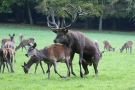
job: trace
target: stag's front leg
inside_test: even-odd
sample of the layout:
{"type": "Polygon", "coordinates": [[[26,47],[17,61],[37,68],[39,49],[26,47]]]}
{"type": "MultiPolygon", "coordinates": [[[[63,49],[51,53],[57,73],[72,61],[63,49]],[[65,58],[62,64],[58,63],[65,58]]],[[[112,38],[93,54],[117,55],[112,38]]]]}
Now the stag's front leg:
{"type": "Polygon", "coordinates": [[[40,60],[36,62],[35,71],[34,73],[36,74],[36,72],[38,65],[40,61],[40,60]]]}
{"type": "Polygon", "coordinates": [[[81,78],[83,78],[82,67],[83,54],[83,51],[81,51],[79,55],[80,56],[79,59],[80,73],[81,78]]]}

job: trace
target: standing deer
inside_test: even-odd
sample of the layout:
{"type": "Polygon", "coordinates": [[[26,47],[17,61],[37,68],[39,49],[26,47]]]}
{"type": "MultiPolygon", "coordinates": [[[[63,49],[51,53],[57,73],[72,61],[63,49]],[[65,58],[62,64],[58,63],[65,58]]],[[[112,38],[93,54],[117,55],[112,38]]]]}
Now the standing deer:
{"type": "Polygon", "coordinates": [[[23,47],[27,50],[25,46],[30,46],[30,43],[33,43],[34,45],[34,40],[36,39],[33,38],[29,38],[25,40],[22,40],[18,46],[16,46],[15,51],[16,51],[22,47],[22,51],[23,49],[23,47]]]}
{"type": "Polygon", "coordinates": [[[24,65],[22,65],[23,68],[25,73],[29,73],[28,72],[31,66],[35,63],[36,63],[35,69],[35,73],[34,71],[35,74],[37,69],[39,62],[42,69],[43,73],[45,73],[43,68],[42,65],[41,60],[35,56],[32,56],[26,64],[24,61],[24,65]]]}
{"type": "Polygon", "coordinates": [[[19,38],[20,42],[22,41],[24,37],[23,34],[19,34],[19,38]]]}
{"type": "Polygon", "coordinates": [[[10,39],[2,39],[1,44],[1,48],[4,48],[6,42],[9,41],[13,41],[11,42],[15,43],[15,39],[14,38],[15,34],[12,35],[12,37],[9,33],[10,39]]]}
{"type": "Polygon", "coordinates": [[[14,54],[13,49],[9,48],[5,49],[6,48],[2,48],[1,50],[0,48],[0,70],[1,72],[1,67],[3,64],[3,69],[2,73],[4,73],[5,65],[4,61],[5,63],[6,61],[6,65],[9,72],[9,69],[7,63],[10,65],[11,72],[13,73],[14,72],[12,64],[13,56],[14,54]]]}
{"type": "Polygon", "coordinates": [[[71,61],[70,63],[71,67],[71,71],[74,76],[76,74],[73,71],[72,61],[75,54],[76,53],[80,54],[79,55],[79,60],[80,72],[80,76],[82,77],[84,76],[82,72],[82,63],[83,59],[87,61],[87,63],[93,64],[94,69],[95,71],[95,75],[99,74],[98,73],[98,72],[97,68],[100,57],[100,56],[97,49],[90,39],[89,39],[80,32],[75,32],[71,30],[68,30],[73,24],[77,19],[79,15],[83,15],[85,13],[83,13],[81,8],[77,9],[76,6],[70,4],[70,5],[74,10],[75,14],[73,18],[73,16],[70,12],[65,9],[66,10],[64,10],[66,14],[70,16],[71,20],[71,24],[67,25],[66,26],[65,19],[63,18],[61,26],[59,21],[58,24],[55,22],[54,14],[55,10],[53,10],[48,7],[48,9],[50,13],[47,18],[47,23],[49,28],[53,30],[57,35],[55,39],[54,38],[54,43],[60,43],[64,45],[65,45],[72,50],[70,59],[71,61]],[[52,18],[52,21],[49,20],[50,14],[52,18]]]}
{"type": "Polygon", "coordinates": [[[104,45],[104,50],[107,49],[105,50],[111,51],[115,51],[115,47],[114,49],[107,40],[105,40],[103,41],[104,45]]]}
{"type": "Polygon", "coordinates": [[[129,50],[130,48],[130,54],[132,51],[132,46],[133,42],[131,41],[132,40],[128,41],[125,43],[124,44],[120,50],[121,54],[125,48],[126,50],[126,54],[128,49],[129,50]]]}
{"type": "Polygon", "coordinates": [[[4,45],[4,48],[12,48],[14,51],[14,62],[16,62],[15,55],[15,47],[13,38],[15,35],[14,33],[12,37],[9,33],[10,39],[10,41],[6,41],[4,45]]]}
{"type": "Polygon", "coordinates": [[[53,44],[49,46],[47,46],[40,50],[37,50],[36,47],[37,46],[35,42],[34,45],[29,47],[27,52],[26,55],[27,56],[32,56],[34,55],[41,60],[43,60],[46,64],[47,62],[48,68],[48,72],[47,70],[48,75],[48,79],[50,79],[50,66],[53,65],[54,67],[55,74],[56,72],[61,78],[65,78],[65,77],[60,75],[57,71],[56,64],[56,62],[65,62],[67,66],[68,70],[66,78],[67,77],[70,75],[70,69],[69,65],[70,53],[71,52],[70,49],[63,45],[57,44],[53,44]]]}

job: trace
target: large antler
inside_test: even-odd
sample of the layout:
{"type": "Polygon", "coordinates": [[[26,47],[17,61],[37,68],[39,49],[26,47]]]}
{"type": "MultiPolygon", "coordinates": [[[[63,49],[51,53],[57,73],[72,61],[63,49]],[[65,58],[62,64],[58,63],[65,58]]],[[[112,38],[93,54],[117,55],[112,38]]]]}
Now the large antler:
{"type": "Polygon", "coordinates": [[[57,10],[50,9],[49,7],[47,7],[50,13],[47,17],[47,23],[49,28],[53,30],[66,30],[64,29],[68,30],[68,28],[70,28],[77,19],[79,15],[83,15],[85,13],[81,11],[83,10],[79,7],[79,10],[77,9],[75,5],[70,4],[70,5],[74,10],[74,14],[75,12],[74,18],[73,16],[70,12],[65,9],[64,10],[67,15],[71,18],[71,24],[67,25],[66,26],[65,20],[63,17],[62,23],[60,28],[60,22],[58,19],[58,24],[56,24],[54,16],[54,12],[57,10]],[[49,18],[51,14],[52,20],[53,21],[49,21],[49,18]]]}

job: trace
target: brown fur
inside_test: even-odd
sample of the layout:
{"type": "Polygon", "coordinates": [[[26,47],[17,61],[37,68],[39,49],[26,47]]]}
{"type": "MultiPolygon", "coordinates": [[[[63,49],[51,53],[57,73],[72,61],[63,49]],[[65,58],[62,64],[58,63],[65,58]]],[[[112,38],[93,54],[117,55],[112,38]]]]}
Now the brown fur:
{"type": "Polygon", "coordinates": [[[22,47],[22,51],[24,47],[26,50],[27,50],[25,46],[30,46],[30,43],[34,43],[35,38],[34,40],[34,38],[29,38],[25,40],[22,40],[18,46],[17,45],[15,51],[16,51],[22,47]]]}
{"type": "Polygon", "coordinates": [[[65,62],[68,68],[67,76],[71,75],[70,74],[69,64],[70,52],[70,48],[69,50],[66,46],[58,44],[54,44],[49,46],[47,46],[44,48],[40,50],[38,50],[34,47],[36,47],[36,43],[32,46],[30,46],[27,52],[26,56],[31,56],[35,55],[37,57],[41,60],[43,60],[46,64],[47,62],[48,68],[48,72],[47,70],[48,74],[48,79],[50,79],[50,66],[53,65],[54,67],[55,73],[56,73],[62,78],[64,78],[64,76],[61,76],[57,71],[56,66],[56,62],[65,62]]]}
{"type": "Polygon", "coordinates": [[[120,50],[121,54],[125,48],[126,50],[126,54],[128,49],[129,50],[130,48],[130,54],[132,51],[132,47],[133,43],[130,39],[130,41],[128,41],[125,43],[124,44],[120,50]]]}
{"type": "Polygon", "coordinates": [[[105,40],[103,41],[104,45],[104,50],[107,49],[105,50],[111,51],[115,51],[115,47],[114,49],[107,40],[105,40]]]}
{"type": "Polygon", "coordinates": [[[24,61],[24,65],[22,65],[23,68],[25,73],[29,73],[28,72],[31,66],[35,63],[36,63],[35,69],[35,73],[34,71],[35,74],[37,69],[39,62],[42,69],[43,73],[45,73],[43,67],[42,68],[42,63],[39,58],[38,58],[35,56],[31,56],[31,57],[26,64],[24,61]]]}

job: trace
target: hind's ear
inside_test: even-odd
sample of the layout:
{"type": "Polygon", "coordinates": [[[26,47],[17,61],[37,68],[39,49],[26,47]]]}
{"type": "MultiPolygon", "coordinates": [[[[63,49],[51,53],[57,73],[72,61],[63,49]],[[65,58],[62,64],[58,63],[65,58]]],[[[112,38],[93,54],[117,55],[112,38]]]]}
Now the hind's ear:
{"type": "Polygon", "coordinates": [[[37,45],[38,44],[34,43],[33,47],[34,49],[37,45]]]}
{"type": "Polygon", "coordinates": [[[24,68],[23,64],[22,67],[24,68]]]}
{"type": "Polygon", "coordinates": [[[9,36],[11,37],[10,33],[9,36]]]}
{"type": "Polygon", "coordinates": [[[12,35],[15,36],[15,34],[12,35]]]}
{"type": "Polygon", "coordinates": [[[25,61],[24,64],[25,65],[26,65],[25,61]]]}

